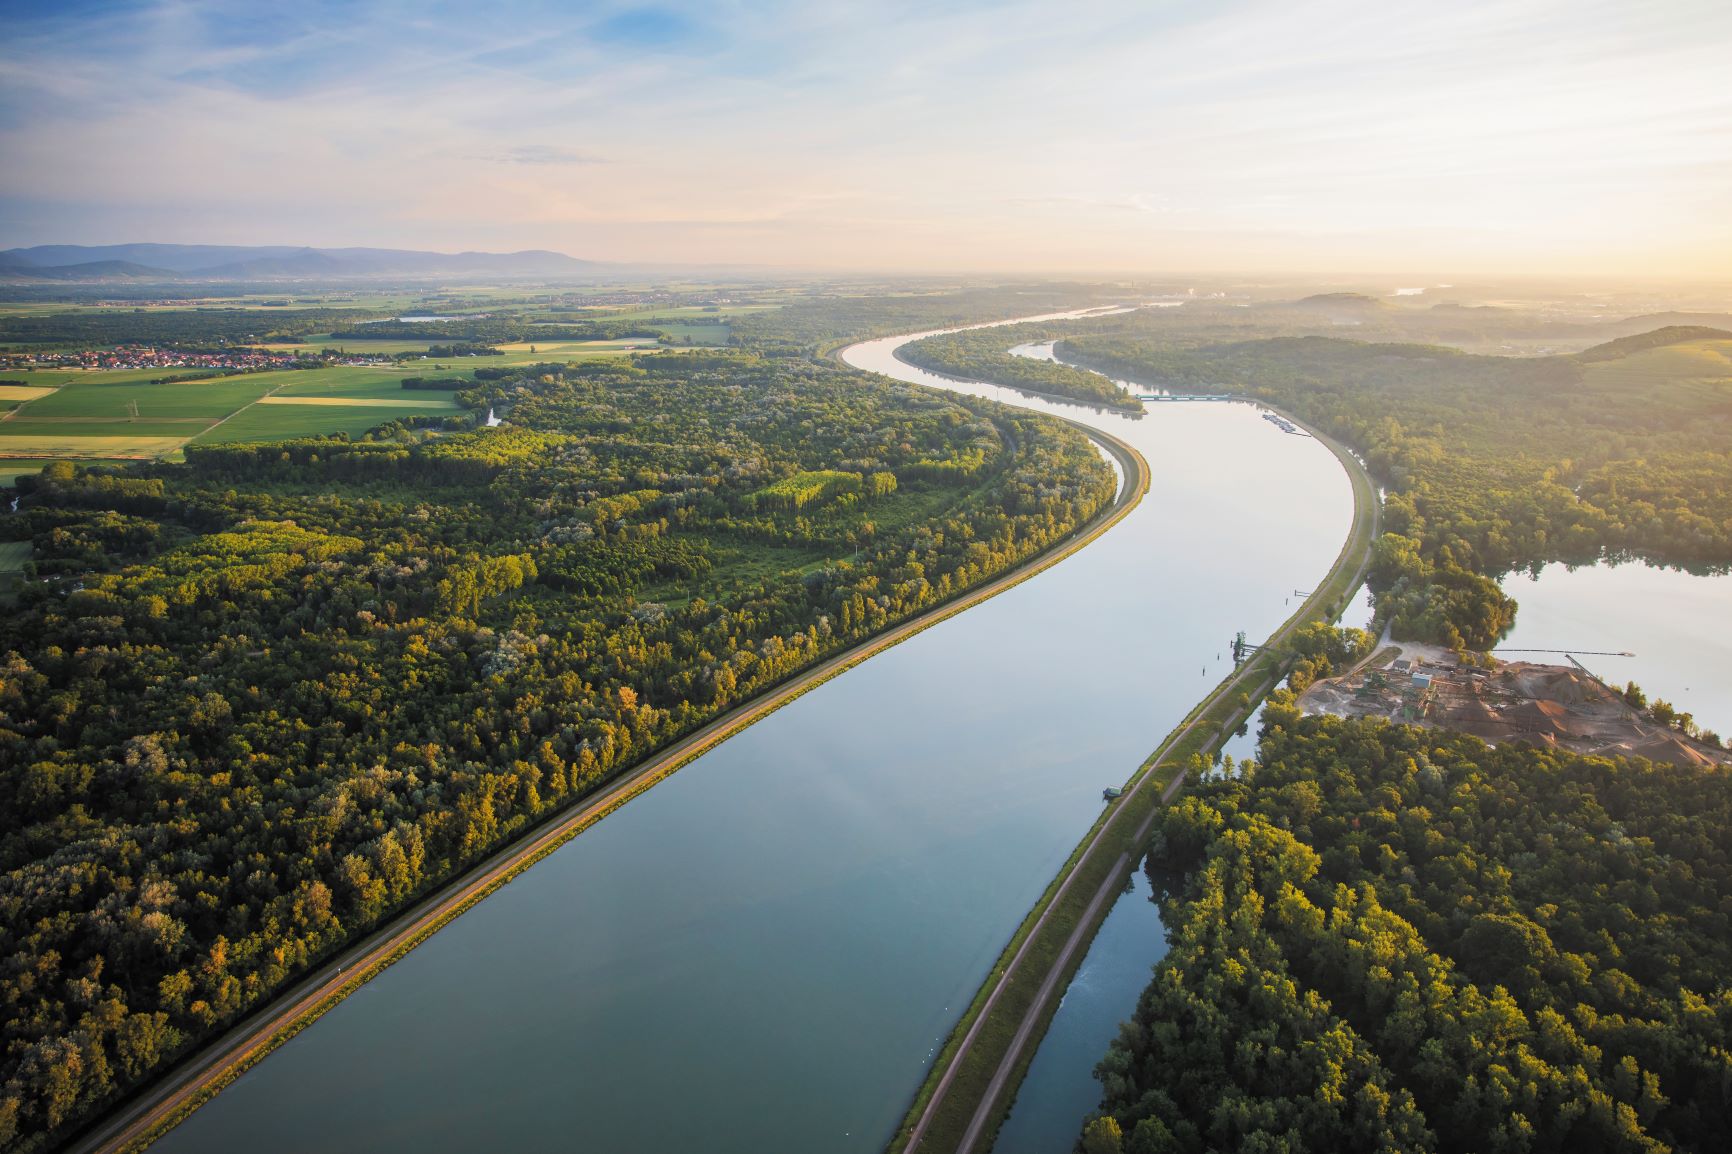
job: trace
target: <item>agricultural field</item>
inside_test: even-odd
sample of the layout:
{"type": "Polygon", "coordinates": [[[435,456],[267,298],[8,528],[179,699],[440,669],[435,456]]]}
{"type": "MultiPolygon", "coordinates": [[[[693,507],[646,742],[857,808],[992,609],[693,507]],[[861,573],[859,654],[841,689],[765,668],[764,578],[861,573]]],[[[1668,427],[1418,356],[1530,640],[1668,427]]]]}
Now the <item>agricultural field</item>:
{"type": "Polygon", "coordinates": [[[0,405],[10,408],[27,401],[38,399],[53,392],[55,387],[51,385],[28,385],[24,386],[8,386],[0,387],[0,405]]]}
{"type": "Polygon", "coordinates": [[[145,420],[164,418],[201,418],[214,421],[257,399],[271,388],[264,378],[278,374],[253,374],[211,380],[155,385],[140,382],[116,383],[76,381],[26,406],[16,419],[79,418],[102,418],[124,421],[134,417],[145,420]]]}
{"type": "Polygon", "coordinates": [[[27,541],[0,541],[0,598],[7,598],[20,581],[20,575],[26,563],[33,557],[33,545],[27,541]]]}
{"type": "Polygon", "coordinates": [[[67,459],[78,460],[111,459],[139,460],[164,457],[179,449],[188,438],[184,435],[172,436],[143,434],[127,435],[81,435],[48,433],[17,435],[0,433],[0,457],[32,456],[48,459],[67,459]]]}
{"type": "Polygon", "coordinates": [[[0,490],[8,489],[18,477],[37,474],[47,462],[41,459],[28,459],[0,457],[0,490]]]}
{"type": "Polygon", "coordinates": [[[381,424],[411,416],[443,414],[458,411],[452,390],[404,391],[400,380],[425,368],[335,366],[312,370],[288,370],[156,385],[147,382],[161,369],[97,373],[74,371],[33,375],[30,388],[1,390],[32,395],[0,410],[0,485],[9,485],[16,476],[37,471],[50,459],[123,461],[171,457],[187,444],[281,439],[342,432],[353,437],[381,424]]]}
{"type": "Polygon", "coordinates": [[[441,394],[431,393],[427,403],[420,410],[372,405],[351,407],[317,404],[254,405],[194,438],[195,444],[206,444],[280,440],[300,437],[340,433],[355,437],[381,424],[422,413],[432,414],[457,410],[453,402],[441,399],[441,394]]]}
{"type": "Polygon", "coordinates": [[[682,323],[670,323],[663,326],[669,343],[679,344],[724,346],[728,344],[731,333],[730,327],[724,323],[682,323]]]}

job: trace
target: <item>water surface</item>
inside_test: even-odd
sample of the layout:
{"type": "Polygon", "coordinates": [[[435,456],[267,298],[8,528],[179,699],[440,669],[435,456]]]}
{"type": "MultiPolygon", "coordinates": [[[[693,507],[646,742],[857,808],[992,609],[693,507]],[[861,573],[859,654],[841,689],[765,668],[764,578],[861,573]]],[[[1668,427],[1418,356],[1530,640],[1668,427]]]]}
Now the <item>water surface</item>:
{"type": "Polygon", "coordinates": [[[719,746],[571,842],[457,920],[262,1062],[162,1141],[164,1152],[413,1151],[878,1151],[893,1132],[930,1061],[1003,945],[1100,810],[1102,786],[1120,783],[1227,670],[1232,633],[1265,636],[1292,611],[1285,600],[1326,573],[1352,523],[1351,486],[1337,460],[1315,441],[1281,434],[1246,405],[1165,405],[1142,421],[923,374],[894,359],[895,338],[848,349],[850,364],[1100,424],[1139,447],[1153,468],[1153,491],[1126,520],[1073,558],[849,671],[719,746]]]}
{"type": "Polygon", "coordinates": [[[1616,686],[1635,680],[1651,698],[1663,698],[1704,726],[1732,740],[1732,575],[1698,575],[1683,570],[1630,563],[1569,567],[1559,564],[1545,566],[1536,576],[1526,571],[1505,577],[1500,584],[1519,603],[1514,629],[1497,650],[1506,659],[1566,664],[1564,654],[1505,652],[1523,649],[1568,649],[1595,674],[1616,686]],[[1589,651],[1634,652],[1632,658],[1592,655],[1589,651]]]}

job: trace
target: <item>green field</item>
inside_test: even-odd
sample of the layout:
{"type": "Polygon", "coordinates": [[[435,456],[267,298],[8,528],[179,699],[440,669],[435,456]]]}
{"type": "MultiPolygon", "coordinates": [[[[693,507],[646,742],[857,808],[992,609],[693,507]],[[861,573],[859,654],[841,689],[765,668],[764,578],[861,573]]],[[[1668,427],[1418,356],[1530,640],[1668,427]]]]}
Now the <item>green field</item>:
{"type": "MultiPolygon", "coordinates": [[[[416,415],[416,410],[397,407],[343,407],[324,405],[275,404],[252,406],[213,429],[196,437],[193,443],[208,444],[247,441],[266,441],[343,432],[354,438],[378,425],[416,415]]],[[[424,411],[429,414],[452,410],[451,402],[440,400],[440,394],[430,394],[430,402],[424,411]]]]}
{"type": "Polygon", "coordinates": [[[0,432],[0,457],[35,456],[83,460],[124,458],[137,459],[164,456],[180,448],[187,438],[185,433],[173,436],[57,435],[16,435],[0,432]]]}
{"type": "Polygon", "coordinates": [[[207,428],[223,415],[195,418],[142,419],[138,420],[95,418],[38,418],[28,409],[0,424],[0,434],[14,438],[37,437],[63,438],[90,437],[118,438],[131,437],[173,437],[188,438],[207,428]]]}
{"type": "Polygon", "coordinates": [[[670,342],[681,343],[688,342],[693,345],[726,345],[730,339],[731,330],[728,325],[721,323],[708,324],[694,323],[669,324],[663,327],[670,342]]]}
{"type": "Polygon", "coordinates": [[[33,547],[29,541],[0,541],[0,574],[7,574],[19,572],[25,563],[30,560],[33,547]]]}
{"type": "Polygon", "coordinates": [[[402,377],[433,372],[423,362],[401,367],[336,366],[311,370],[287,370],[160,385],[148,384],[150,370],[103,373],[59,372],[32,375],[32,385],[66,382],[58,389],[0,409],[0,457],[11,459],[0,467],[0,485],[9,485],[15,476],[40,470],[44,458],[87,460],[171,457],[192,439],[205,443],[279,439],[337,433],[356,436],[380,424],[413,416],[458,411],[452,391],[402,390],[402,377]]]}
{"type": "Polygon", "coordinates": [[[348,396],[276,395],[263,397],[255,404],[270,407],[286,406],[337,407],[368,407],[403,410],[435,411],[459,408],[447,393],[443,400],[439,392],[418,390],[400,393],[395,396],[348,396]],[[423,396],[417,397],[415,392],[421,392],[423,396]]]}
{"type": "Polygon", "coordinates": [[[61,417],[104,417],[124,420],[132,415],[133,404],[139,418],[194,418],[219,419],[263,395],[271,386],[265,379],[279,374],[254,374],[206,381],[169,384],[74,382],[30,404],[20,418],[27,414],[30,419],[61,417]]]}
{"type": "MultiPolygon", "coordinates": [[[[447,399],[455,395],[453,391],[404,390],[401,385],[401,376],[395,375],[382,379],[375,379],[359,376],[349,379],[319,379],[320,372],[299,373],[300,378],[277,389],[272,394],[274,398],[311,397],[354,398],[405,398],[430,397],[436,399],[447,399]]],[[[449,373],[429,373],[428,375],[455,376],[449,373]]],[[[357,369],[349,370],[358,374],[369,371],[357,369]]]]}
{"type": "Polygon", "coordinates": [[[0,490],[9,487],[20,476],[33,475],[39,472],[46,462],[39,460],[0,457],[0,490]]]}
{"type": "Polygon", "coordinates": [[[150,380],[193,370],[155,367],[138,369],[104,370],[62,369],[7,369],[6,376],[24,380],[31,386],[56,386],[68,384],[127,383],[148,383],[150,380]]]}

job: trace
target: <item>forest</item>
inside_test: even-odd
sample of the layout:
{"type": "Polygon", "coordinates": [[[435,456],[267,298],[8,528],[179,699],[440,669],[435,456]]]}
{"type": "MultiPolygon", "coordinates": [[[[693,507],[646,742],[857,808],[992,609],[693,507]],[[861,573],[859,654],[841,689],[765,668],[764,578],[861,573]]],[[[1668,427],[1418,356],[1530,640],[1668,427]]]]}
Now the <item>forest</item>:
{"type": "Polygon", "coordinates": [[[347,326],[329,332],[333,340],[400,340],[471,344],[496,344],[537,341],[582,340],[605,340],[632,337],[657,338],[661,330],[644,321],[600,320],[579,323],[559,322],[536,322],[519,315],[491,315],[432,321],[377,320],[357,325],[350,313],[347,326]]]}
{"type": "Polygon", "coordinates": [[[1104,1100],[1078,1144],[1092,1154],[1207,1151],[1657,1151],[1722,1149],[1732,1106],[1732,776],[1685,767],[1583,757],[1522,744],[1492,748],[1472,737],[1373,721],[1301,716],[1284,690],[1267,706],[1258,763],[1227,764],[1163,813],[1148,864],[1172,947],[1097,1072],[1104,1100]]]}
{"type": "Polygon", "coordinates": [[[899,355],[911,363],[936,372],[1060,396],[1067,399],[1141,415],[1143,403],[1098,373],[1061,363],[1010,354],[1004,350],[1018,339],[1015,326],[943,334],[916,341],[900,350],[899,355]]]}
{"type": "Polygon", "coordinates": [[[1375,344],[1313,336],[1190,347],[1142,335],[1131,320],[1118,333],[1096,332],[1060,342],[1065,358],[1150,383],[1235,391],[1280,406],[1358,449],[1386,490],[1385,536],[1377,548],[1372,575],[1380,612],[1400,636],[1478,649],[1490,648],[1512,623],[1516,606],[1496,587],[1496,576],[1551,561],[1591,562],[1608,553],[1683,565],[1727,565],[1732,555],[1732,390],[1684,366],[1649,372],[1643,360],[1715,335],[1717,331],[1682,326],[1608,343],[1577,355],[1524,358],[1477,356],[1435,346],[1375,344]]]}
{"type": "Polygon", "coordinates": [[[369,314],[351,309],[247,309],[241,308],[141,309],[91,309],[55,314],[0,316],[0,343],[92,346],[129,343],[160,344],[186,348],[216,348],[259,343],[295,343],[307,335],[325,332],[335,326],[350,325],[369,314]]]}
{"type": "Polygon", "coordinates": [[[810,359],[703,353],[498,370],[462,394],[468,412],[387,424],[362,437],[189,447],[185,463],[108,468],[59,463],[23,482],[20,510],[0,517],[0,535],[34,544],[26,582],[0,624],[0,1149],[41,1150],[340,947],[534,824],[719,713],[825,657],[1042,551],[1112,502],[1114,476],[1083,436],[1059,422],[976,399],[940,396],[810,359]],[[490,406],[508,421],[499,429],[473,428],[490,406]]]}

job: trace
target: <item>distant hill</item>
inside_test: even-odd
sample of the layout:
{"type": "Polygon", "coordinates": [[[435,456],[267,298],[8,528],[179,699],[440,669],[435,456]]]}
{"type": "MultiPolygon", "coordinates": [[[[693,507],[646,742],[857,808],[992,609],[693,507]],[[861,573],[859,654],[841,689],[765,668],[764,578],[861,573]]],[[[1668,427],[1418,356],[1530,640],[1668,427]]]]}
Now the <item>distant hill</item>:
{"type": "Polygon", "coordinates": [[[1576,354],[1576,360],[1586,363],[1600,362],[1620,359],[1647,350],[1675,344],[1703,340],[1732,340],[1732,331],[1697,325],[1671,325],[1647,332],[1618,338],[1592,347],[1576,354]]]}
{"type": "Polygon", "coordinates": [[[1732,329],[1732,314],[1725,313],[1667,311],[1660,313],[1646,314],[1630,317],[1603,325],[1604,331],[1611,337],[1637,336],[1664,328],[1681,327],[1707,327],[1721,329],[1732,329]]]}
{"type": "Polygon", "coordinates": [[[311,247],[182,245],[144,243],[102,246],[48,245],[0,251],[0,277],[29,280],[132,279],[189,280],[359,279],[401,276],[565,276],[593,274],[605,266],[545,250],[498,253],[474,252],[449,253],[373,248],[316,249],[311,247]]]}
{"type": "Polygon", "coordinates": [[[1364,293],[1346,291],[1316,294],[1288,303],[1287,307],[1298,309],[1329,310],[1346,308],[1362,311],[1381,311],[1391,307],[1388,302],[1364,293]]]}
{"type": "Polygon", "coordinates": [[[143,280],[162,279],[176,275],[164,270],[122,260],[99,260],[45,268],[8,264],[0,265],[0,273],[34,279],[67,280],[106,280],[110,279],[143,280]]]}
{"type": "Polygon", "coordinates": [[[1326,318],[1335,323],[1356,324],[1395,309],[1387,302],[1360,292],[1332,292],[1309,296],[1295,301],[1281,302],[1272,306],[1283,311],[1304,313],[1326,318]]]}

